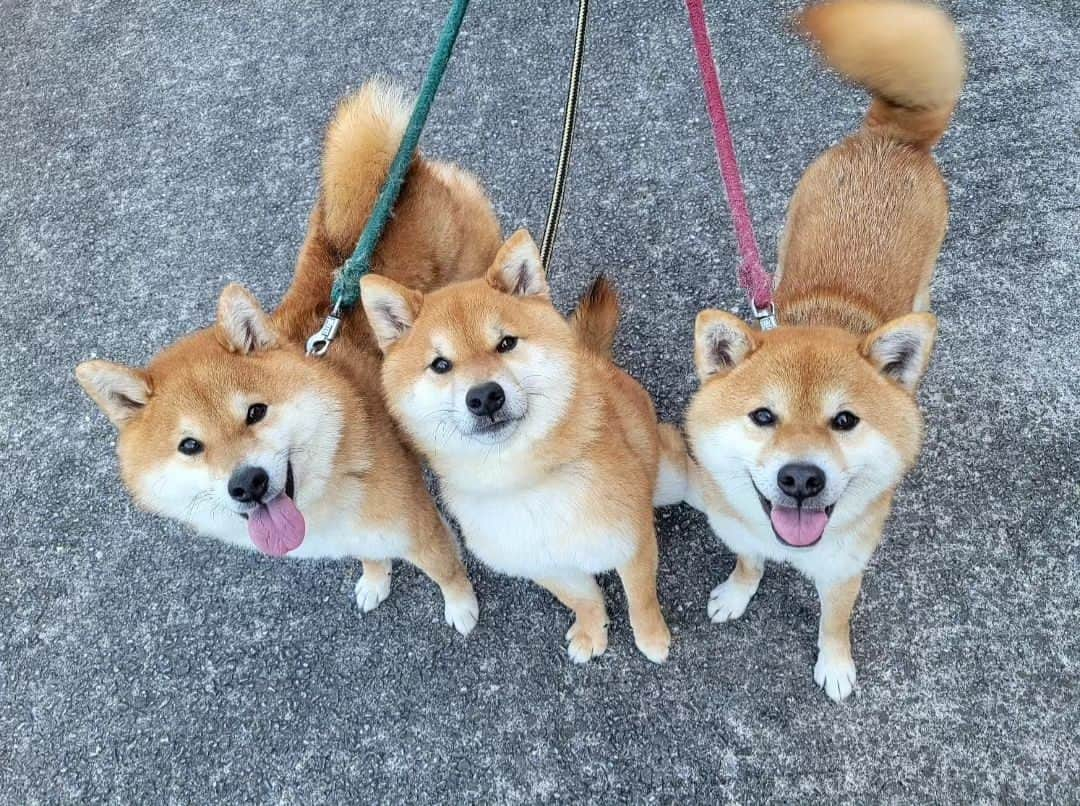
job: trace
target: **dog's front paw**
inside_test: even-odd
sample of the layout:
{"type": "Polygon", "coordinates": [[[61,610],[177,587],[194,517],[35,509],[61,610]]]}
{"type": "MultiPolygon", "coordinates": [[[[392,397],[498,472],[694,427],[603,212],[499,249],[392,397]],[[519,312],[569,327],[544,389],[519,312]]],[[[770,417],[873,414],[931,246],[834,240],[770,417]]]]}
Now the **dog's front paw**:
{"type": "Polygon", "coordinates": [[[445,599],[445,607],[444,614],[447,625],[451,626],[464,636],[469,634],[478,622],[479,614],[479,607],[474,591],[470,588],[465,592],[445,599]]]}
{"type": "Polygon", "coordinates": [[[586,623],[577,618],[566,634],[566,639],[569,643],[567,651],[571,659],[576,663],[587,663],[591,658],[601,655],[606,650],[608,642],[606,625],[591,622],[586,623]]]}
{"type": "Polygon", "coordinates": [[[714,588],[711,592],[707,607],[708,616],[715,623],[720,623],[737,619],[742,616],[755,592],[753,588],[734,582],[731,578],[714,588]]]}
{"type": "Polygon", "coordinates": [[[657,627],[647,633],[643,631],[635,631],[635,643],[638,649],[645,655],[647,659],[655,663],[664,663],[668,659],[671,641],[670,632],[666,626],[662,623],[657,627]]]}
{"type": "Polygon", "coordinates": [[[814,668],[814,680],[833,701],[840,702],[846,698],[852,693],[856,680],[856,668],[851,656],[838,653],[821,650],[814,668]]]}
{"type": "Polygon", "coordinates": [[[387,573],[374,573],[369,571],[364,573],[355,584],[355,598],[361,614],[372,611],[388,597],[391,587],[391,575],[387,573]]]}

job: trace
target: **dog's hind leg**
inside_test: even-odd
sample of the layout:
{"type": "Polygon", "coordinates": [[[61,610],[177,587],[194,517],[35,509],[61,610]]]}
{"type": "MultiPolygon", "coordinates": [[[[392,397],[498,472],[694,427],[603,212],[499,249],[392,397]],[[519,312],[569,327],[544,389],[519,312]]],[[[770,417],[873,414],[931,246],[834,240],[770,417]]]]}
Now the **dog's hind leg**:
{"type": "Polygon", "coordinates": [[[687,499],[688,487],[689,459],[685,443],[677,428],[671,424],[661,423],[658,427],[658,431],[660,447],[659,464],[653,499],[654,506],[666,506],[680,503],[687,499]]]}

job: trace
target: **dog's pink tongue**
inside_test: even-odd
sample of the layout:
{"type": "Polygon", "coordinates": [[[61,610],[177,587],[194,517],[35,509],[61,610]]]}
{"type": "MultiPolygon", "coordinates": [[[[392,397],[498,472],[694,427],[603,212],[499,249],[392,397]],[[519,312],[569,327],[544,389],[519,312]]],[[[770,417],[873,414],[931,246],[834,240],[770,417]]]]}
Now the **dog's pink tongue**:
{"type": "Polygon", "coordinates": [[[813,544],[821,537],[828,521],[828,516],[823,510],[809,510],[798,508],[773,506],[771,513],[771,520],[774,528],[783,540],[792,546],[807,546],[813,544]]]}
{"type": "Polygon", "coordinates": [[[258,549],[264,553],[275,557],[284,555],[302,544],[306,530],[306,525],[302,514],[288,495],[282,493],[268,503],[259,506],[249,514],[248,521],[249,537],[258,549]]]}

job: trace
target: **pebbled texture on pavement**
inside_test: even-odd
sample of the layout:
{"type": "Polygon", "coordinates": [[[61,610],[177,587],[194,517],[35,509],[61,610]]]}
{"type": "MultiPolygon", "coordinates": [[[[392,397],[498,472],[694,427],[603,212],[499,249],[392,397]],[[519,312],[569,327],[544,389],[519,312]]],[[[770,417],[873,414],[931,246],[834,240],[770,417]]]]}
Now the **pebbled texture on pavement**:
{"type": "MultiPolygon", "coordinates": [[[[1070,0],[949,1],[971,51],[970,77],[952,127],[938,150],[954,204],[933,295],[941,325],[936,356],[921,393],[929,428],[921,463],[901,489],[885,542],[868,575],[852,626],[860,681],[852,701],[834,706],[812,683],[817,607],[813,586],[788,569],[771,567],[744,618],[720,627],[706,619],[706,597],[734,561],[688,507],[660,511],[660,596],[675,636],[670,663],[656,668],[634,650],[618,581],[604,580],[613,619],[608,654],[583,668],[567,661],[562,640],[570,615],[538,587],[470,566],[482,608],[481,625],[465,640],[444,625],[436,586],[399,563],[389,600],[361,619],[350,596],[360,563],[286,563],[223,547],[133,509],[118,479],[111,427],[74,383],[74,364],[93,355],[138,364],[173,339],[210,321],[219,290],[239,279],[270,306],[284,293],[315,193],[320,139],[335,100],[377,72],[418,87],[448,3],[217,3],[0,0],[0,429],[0,802],[684,801],[1072,800],[1080,785],[1077,611],[1080,607],[1080,398],[1076,191],[1080,184],[1080,7],[1070,0]]],[[[601,269],[619,285],[625,310],[616,357],[652,391],[664,419],[678,420],[693,389],[692,318],[704,306],[738,307],[734,248],[681,2],[594,2],[577,141],[551,285],[565,310],[601,269]]],[[[424,150],[474,169],[490,191],[505,229],[542,228],[558,138],[576,3],[474,3],[423,139],[424,150]]],[[[868,100],[824,71],[786,27],[795,2],[712,2],[711,23],[755,223],[770,257],[793,186],[809,160],[857,126],[868,100]]]]}

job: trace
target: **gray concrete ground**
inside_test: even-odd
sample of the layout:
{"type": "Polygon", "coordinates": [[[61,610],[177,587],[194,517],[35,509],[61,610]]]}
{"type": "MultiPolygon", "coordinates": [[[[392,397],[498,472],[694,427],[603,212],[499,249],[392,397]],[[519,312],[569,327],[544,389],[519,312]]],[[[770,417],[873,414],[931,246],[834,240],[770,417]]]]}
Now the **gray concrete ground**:
{"type": "MultiPolygon", "coordinates": [[[[315,190],[320,137],[335,99],[377,71],[417,87],[447,3],[124,3],[3,1],[0,34],[0,375],[4,478],[0,503],[0,800],[13,803],[83,800],[124,802],[523,801],[1076,800],[1079,781],[1078,710],[1078,279],[1080,9],[1073,0],[950,1],[972,53],[970,79],[950,133],[937,151],[952,189],[952,223],[933,294],[942,332],[922,397],[930,423],[923,459],[905,485],[853,620],[859,687],[853,701],[834,706],[811,683],[817,609],[812,587],[787,569],[771,568],[743,621],[719,628],[706,620],[706,594],[733,562],[696,513],[682,507],[660,513],[661,596],[676,636],[671,662],[657,669],[634,651],[618,583],[605,581],[614,616],[610,652],[584,669],[567,662],[562,646],[569,615],[535,587],[472,567],[484,616],[467,641],[442,625],[436,589],[410,567],[398,567],[392,598],[361,620],[349,599],[359,563],[281,563],[211,543],[133,509],[118,480],[111,429],[73,382],[73,365],[93,355],[140,363],[168,341],[209,321],[218,291],[240,279],[270,304],[285,290],[315,190]]],[[[680,2],[594,2],[579,138],[552,285],[565,307],[601,268],[619,283],[627,310],[616,354],[655,396],[664,418],[678,420],[693,388],[690,342],[693,317],[702,306],[736,306],[733,245],[680,2]]],[[[542,227],[558,131],[575,5],[475,2],[424,139],[425,150],[475,169],[489,188],[505,227],[542,227]]],[[[797,176],[814,155],[857,125],[867,99],[824,73],[784,27],[794,2],[712,2],[712,24],[755,218],[769,255],[797,176]]]]}

